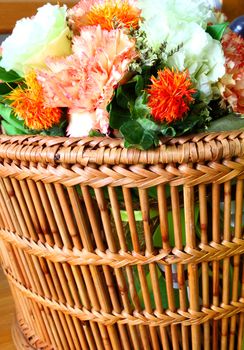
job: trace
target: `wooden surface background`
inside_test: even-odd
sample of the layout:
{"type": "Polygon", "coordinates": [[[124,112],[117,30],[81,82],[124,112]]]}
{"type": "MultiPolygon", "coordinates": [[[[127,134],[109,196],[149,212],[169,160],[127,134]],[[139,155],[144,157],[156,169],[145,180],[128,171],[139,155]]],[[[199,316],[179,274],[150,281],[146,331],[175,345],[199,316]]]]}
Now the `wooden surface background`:
{"type": "Polygon", "coordinates": [[[14,310],[14,305],[13,300],[11,296],[10,291],[7,280],[6,279],[0,267],[0,349],[3,350],[16,350],[13,344],[11,336],[11,325],[13,320],[14,310]]]}
{"type": "Polygon", "coordinates": [[[54,4],[60,3],[61,4],[66,4],[70,7],[77,3],[77,0],[67,0],[63,1],[51,0],[26,0],[28,1],[20,0],[0,0],[0,34],[10,33],[15,24],[17,20],[22,18],[31,16],[35,14],[37,8],[42,6],[48,2],[54,4]]]}
{"type": "MultiPolygon", "coordinates": [[[[54,4],[58,2],[61,4],[67,4],[68,6],[72,6],[79,1],[77,0],[59,0],[61,1],[53,0],[26,0],[28,1],[20,0],[8,0],[6,1],[0,0],[0,33],[10,33],[16,21],[21,18],[29,16],[35,14],[37,8],[41,6],[47,2],[50,2],[54,4]]],[[[224,0],[224,11],[227,15],[230,21],[235,18],[241,15],[244,15],[244,0],[224,0]]]]}
{"type": "MultiPolygon", "coordinates": [[[[16,21],[21,18],[34,15],[37,8],[49,1],[46,0],[31,0],[27,1],[19,0],[10,0],[4,1],[0,0],[0,34],[10,33],[16,21]]],[[[9,350],[13,350],[14,348],[11,340],[10,329],[11,321],[13,313],[13,304],[12,299],[10,296],[9,290],[6,279],[3,276],[2,272],[0,270],[0,316],[1,314],[0,323],[0,349],[9,350]]],[[[230,21],[239,16],[244,14],[244,0],[224,0],[224,11],[227,15],[230,21]]],[[[60,1],[58,2],[61,4],[65,3],[69,6],[73,6],[78,0],[72,0],[60,1]]],[[[48,0],[52,3],[57,3],[57,0],[48,0]]]]}

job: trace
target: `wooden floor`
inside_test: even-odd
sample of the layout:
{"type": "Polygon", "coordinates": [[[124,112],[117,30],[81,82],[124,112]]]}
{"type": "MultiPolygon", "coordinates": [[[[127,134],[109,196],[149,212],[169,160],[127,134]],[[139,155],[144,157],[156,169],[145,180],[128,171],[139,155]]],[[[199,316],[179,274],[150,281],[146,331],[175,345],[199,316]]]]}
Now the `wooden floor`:
{"type": "Polygon", "coordinates": [[[13,317],[14,311],[14,307],[13,302],[6,279],[0,267],[0,349],[3,350],[16,350],[13,344],[11,337],[11,325],[13,317]]]}

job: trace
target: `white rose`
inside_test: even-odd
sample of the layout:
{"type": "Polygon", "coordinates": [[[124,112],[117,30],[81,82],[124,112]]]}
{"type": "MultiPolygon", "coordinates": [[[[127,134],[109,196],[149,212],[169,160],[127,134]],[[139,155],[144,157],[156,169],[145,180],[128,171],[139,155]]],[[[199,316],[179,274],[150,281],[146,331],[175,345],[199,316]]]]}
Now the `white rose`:
{"type": "Polygon", "coordinates": [[[2,59],[0,63],[0,66],[8,70],[13,70],[22,76],[24,75],[27,70],[35,68],[40,68],[45,66],[45,59],[50,56],[65,56],[71,54],[71,43],[69,37],[71,33],[67,25],[66,17],[67,11],[66,6],[60,7],[56,5],[47,4],[40,8],[39,7],[37,14],[31,18],[24,18],[17,22],[12,34],[2,43],[2,59]]]}

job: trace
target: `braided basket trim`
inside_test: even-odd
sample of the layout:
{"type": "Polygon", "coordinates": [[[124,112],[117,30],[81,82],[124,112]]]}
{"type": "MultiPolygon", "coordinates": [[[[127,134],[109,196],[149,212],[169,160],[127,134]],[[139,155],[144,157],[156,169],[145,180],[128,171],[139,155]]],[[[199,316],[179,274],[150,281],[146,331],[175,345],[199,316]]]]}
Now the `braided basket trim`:
{"type": "MultiPolygon", "coordinates": [[[[234,160],[223,160],[222,164],[218,162],[210,162],[204,165],[197,162],[194,169],[190,164],[182,164],[178,166],[170,164],[165,167],[161,164],[148,166],[147,170],[142,164],[129,166],[126,170],[125,166],[119,165],[110,166],[106,165],[100,166],[96,169],[91,166],[82,166],[78,164],[74,165],[69,169],[64,165],[46,165],[39,163],[27,163],[25,162],[19,163],[15,161],[10,163],[8,161],[0,162],[0,177],[13,177],[19,180],[29,179],[36,182],[41,181],[44,183],[57,183],[68,187],[77,185],[90,186],[94,188],[100,188],[106,186],[122,186],[128,188],[148,188],[162,184],[170,183],[171,186],[181,186],[179,185],[194,186],[212,183],[221,184],[236,178],[240,179],[244,179],[244,159],[238,158],[234,160]]],[[[0,154],[1,152],[1,144],[0,146],[0,154]]]]}
{"type": "Polygon", "coordinates": [[[175,325],[180,324],[186,326],[202,324],[212,319],[217,320],[229,318],[242,312],[244,312],[244,298],[240,298],[238,302],[233,302],[227,305],[223,304],[219,307],[212,305],[211,308],[202,308],[201,311],[196,311],[189,309],[186,311],[178,310],[178,312],[173,312],[169,310],[162,314],[155,311],[155,312],[151,314],[145,311],[141,313],[134,311],[132,315],[123,311],[119,314],[114,311],[112,314],[101,311],[93,310],[95,309],[89,310],[84,307],[81,309],[52,300],[37,294],[28,289],[18,281],[5,269],[4,271],[10,283],[20,291],[23,295],[44,306],[71,316],[76,317],[82,321],[91,321],[106,325],[107,326],[112,325],[116,323],[120,324],[139,325],[147,325],[151,327],[175,325]]]}
{"type": "Polygon", "coordinates": [[[162,249],[157,255],[147,254],[144,255],[133,252],[129,253],[124,251],[120,251],[117,253],[113,253],[108,250],[104,252],[97,249],[93,252],[90,252],[85,249],[81,251],[77,249],[70,250],[66,248],[62,249],[56,246],[52,247],[46,243],[36,242],[30,239],[18,236],[12,232],[4,229],[0,229],[0,236],[4,242],[8,242],[32,255],[48,259],[53,262],[68,263],[73,266],[96,265],[107,265],[114,268],[121,268],[126,266],[145,265],[152,263],[158,263],[163,265],[182,264],[197,264],[203,262],[217,261],[234,256],[240,255],[244,253],[244,240],[235,238],[231,241],[222,241],[221,245],[211,241],[210,245],[204,244],[199,245],[200,250],[187,247],[182,251],[175,248],[170,253],[162,249]]]}

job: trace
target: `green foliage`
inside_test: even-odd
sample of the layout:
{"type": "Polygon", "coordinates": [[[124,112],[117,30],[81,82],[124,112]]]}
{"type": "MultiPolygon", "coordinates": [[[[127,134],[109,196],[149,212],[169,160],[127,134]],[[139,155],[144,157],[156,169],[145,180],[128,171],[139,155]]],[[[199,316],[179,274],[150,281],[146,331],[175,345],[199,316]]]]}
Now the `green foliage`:
{"type": "Polygon", "coordinates": [[[11,70],[10,71],[6,71],[4,68],[0,67],[0,80],[7,83],[17,82],[22,80],[24,79],[17,74],[17,73],[11,70]]]}
{"type": "Polygon", "coordinates": [[[6,133],[9,135],[27,134],[29,133],[27,128],[25,128],[23,120],[16,117],[13,112],[11,107],[7,106],[9,105],[0,104],[0,115],[3,119],[1,123],[6,133]]]}
{"type": "Polygon", "coordinates": [[[8,95],[13,89],[17,87],[17,85],[13,83],[9,84],[11,83],[0,83],[0,101],[6,99],[6,95],[8,95]]]}
{"type": "MultiPolygon", "coordinates": [[[[162,301],[162,305],[164,309],[168,309],[169,305],[168,298],[166,283],[165,277],[163,275],[158,266],[156,268],[157,273],[160,292],[161,299],[162,301]]],[[[138,296],[140,301],[141,306],[143,309],[145,308],[143,296],[138,272],[134,267],[133,273],[135,282],[135,286],[138,292],[138,296]]],[[[154,297],[151,279],[150,274],[150,272],[147,272],[146,277],[147,284],[150,297],[150,301],[153,309],[156,307],[154,297]]],[[[173,289],[174,295],[175,304],[176,308],[180,308],[179,295],[179,289],[173,289]]]]}
{"type": "MultiPolygon", "coordinates": [[[[168,230],[169,240],[171,247],[175,246],[174,232],[173,219],[173,215],[172,211],[168,211],[168,230]]],[[[185,220],[185,215],[184,208],[181,208],[180,211],[181,230],[182,232],[182,243],[184,247],[186,245],[186,241],[185,220]]],[[[159,247],[162,248],[162,238],[161,233],[160,226],[158,226],[154,233],[153,238],[153,243],[155,247],[159,247]]],[[[197,234],[199,235],[200,231],[199,220],[199,205],[196,204],[195,207],[194,211],[195,223],[195,229],[197,234]]]]}
{"type": "Polygon", "coordinates": [[[96,130],[92,130],[89,132],[89,136],[92,137],[99,137],[104,136],[104,135],[96,130]]]}
{"type": "Polygon", "coordinates": [[[110,103],[109,108],[110,117],[109,120],[110,127],[114,129],[118,129],[119,130],[120,128],[125,122],[130,120],[131,118],[130,110],[127,108],[123,108],[119,105],[118,104],[116,99],[114,98],[112,102],[110,103]]]}
{"type": "Polygon", "coordinates": [[[216,24],[208,26],[206,31],[212,36],[212,38],[220,41],[221,40],[223,36],[225,31],[229,24],[230,23],[226,22],[224,23],[216,24]]]}
{"type": "Polygon", "coordinates": [[[66,135],[65,132],[67,125],[67,121],[66,119],[62,119],[59,124],[57,124],[50,128],[46,130],[38,131],[34,130],[33,134],[34,133],[38,133],[42,135],[51,136],[64,136],[66,135]]]}
{"type": "Polygon", "coordinates": [[[229,114],[229,115],[223,117],[216,120],[211,121],[208,128],[208,131],[214,131],[218,132],[223,131],[235,130],[244,129],[244,115],[240,116],[242,115],[229,114]]]}
{"type": "Polygon", "coordinates": [[[150,119],[150,110],[147,104],[147,93],[144,91],[145,83],[144,77],[140,75],[136,75],[126,84],[121,86],[118,88],[112,101],[109,106],[110,120],[110,126],[114,129],[118,129],[125,139],[125,147],[136,147],[142,149],[148,149],[154,145],[158,145],[158,139],[159,127],[155,122],[150,119]]]}

